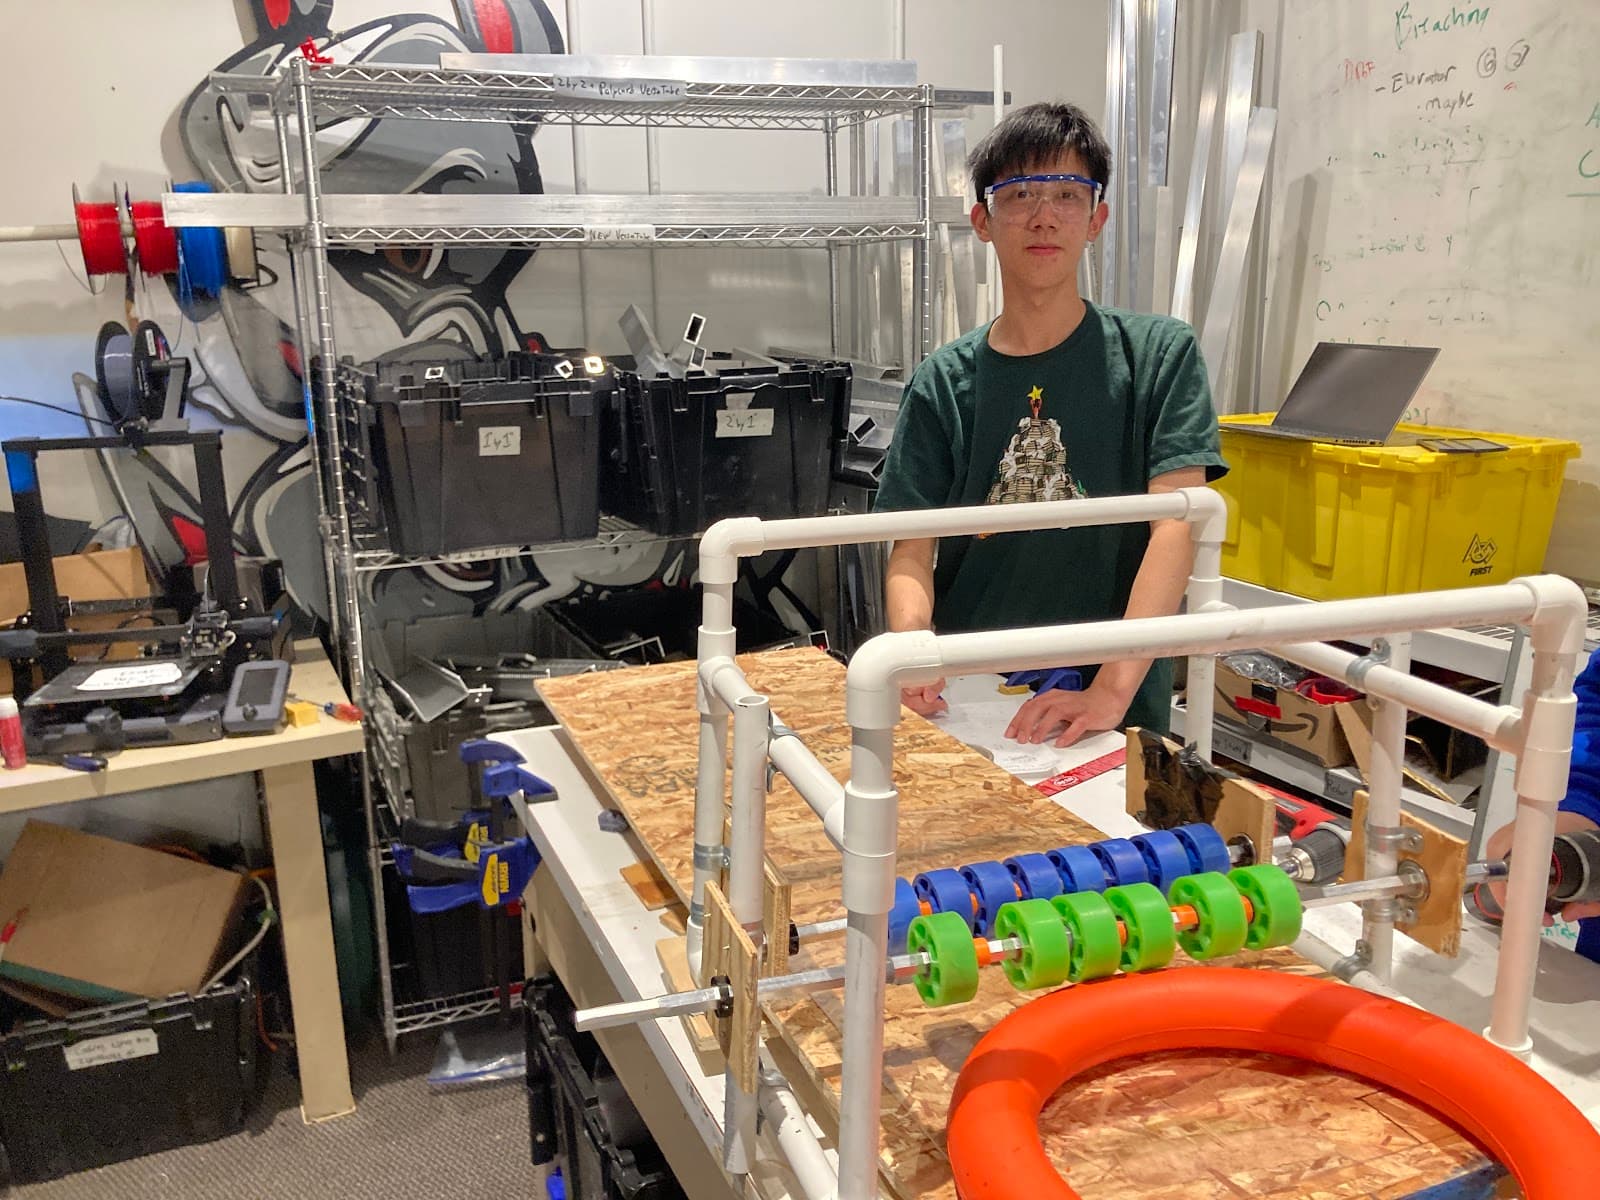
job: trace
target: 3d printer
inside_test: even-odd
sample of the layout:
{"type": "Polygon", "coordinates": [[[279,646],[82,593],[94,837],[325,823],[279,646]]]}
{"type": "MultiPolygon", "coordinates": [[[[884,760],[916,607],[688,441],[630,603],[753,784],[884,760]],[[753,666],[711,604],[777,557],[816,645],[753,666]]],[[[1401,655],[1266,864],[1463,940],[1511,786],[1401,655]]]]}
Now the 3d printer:
{"type": "Polygon", "coordinates": [[[10,660],[29,753],[46,755],[113,751],[134,745],[208,741],[222,736],[224,706],[234,677],[243,665],[282,657],[281,616],[261,611],[240,593],[222,465],[220,430],[192,431],[184,418],[190,363],[170,355],[158,328],[146,321],[137,328],[126,353],[115,352],[131,340],[106,336],[121,326],[106,326],[97,348],[97,383],[116,435],[57,438],[15,438],[2,442],[30,605],[10,630],[0,631],[0,655],[10,660]],[[129,449],[184,445],[192,447],[207,555],[206,587],[184,620],[108,631],[69,631],[67,619],[82,608],[57,592],[38,470],[38,456],[47,451],[129,449]],[[73,645],[136,642],[145,647],[143,657],[112,662],[73,662],[68,653],[73,645]]]}

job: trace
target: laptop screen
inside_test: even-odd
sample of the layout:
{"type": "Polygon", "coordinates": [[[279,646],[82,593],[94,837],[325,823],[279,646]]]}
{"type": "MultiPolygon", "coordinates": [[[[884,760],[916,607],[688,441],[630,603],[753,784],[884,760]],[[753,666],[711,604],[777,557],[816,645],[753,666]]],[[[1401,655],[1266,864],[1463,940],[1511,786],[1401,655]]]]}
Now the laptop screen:
{"type": "Polygon", "coordinates": [[[1329,343],[1317,344],[1273,422],[1272,427],[1334,439],[1380,443],[1388,438],[1413,398],[1439,353],[1438,348],[1329,343]]]}

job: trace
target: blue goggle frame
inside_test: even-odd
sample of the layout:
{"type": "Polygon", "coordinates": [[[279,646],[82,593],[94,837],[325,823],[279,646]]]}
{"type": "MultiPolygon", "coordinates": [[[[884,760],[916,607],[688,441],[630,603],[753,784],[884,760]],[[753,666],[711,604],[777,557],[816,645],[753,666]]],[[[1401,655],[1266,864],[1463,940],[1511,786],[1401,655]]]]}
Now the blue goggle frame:
{"type": "Polygon", "coordinates": [[[1011,177],[989,186],[984,191],[982,199],[986,204],[1002,188],[1023,183],[1037,183],[1062,182],[1079,183],[1090,187],[1093,191],[1095,204],[1099,204],[1103,189],[1100,183],[1092,179],[1076,174],[1031,174],[1011,177]]]}

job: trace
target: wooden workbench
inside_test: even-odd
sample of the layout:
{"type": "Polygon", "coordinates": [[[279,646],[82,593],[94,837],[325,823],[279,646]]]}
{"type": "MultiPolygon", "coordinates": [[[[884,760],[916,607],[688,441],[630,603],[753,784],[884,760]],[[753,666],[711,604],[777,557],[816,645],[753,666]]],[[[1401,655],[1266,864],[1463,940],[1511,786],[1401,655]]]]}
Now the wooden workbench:
{"type": "MultiPolygon", "coordinates": [[[[1062,1089],[1040,1120],[1047,1148],[1078,1189],[1095,1200],[1404,1196],[1453,1179],[1484,1162],[1481,1152],[1437,1119],[1361,1081],[1310,1065],[1242,1055],[1185,1054],[1154,1057],[1110,1065],[1062,1089]]],[[[692,880],[692,818],[697,738],[693,663],[551,680],[540,688],[581,754],[681,897],[692,880]]],[[[1097,839],[1098,832],[926,722],[909,715],[896,734],[901,874],[1097,839]]],[[[954,1198],[942,1137],[948,1098],[961,1065],[980,1035],[1033,995],[1014,992],[998,972],[984,972],[979,998],[964,1007],[929,1011],[909,988],[891,988],[885,1015],[884,1180],[900,1197],[954,1198]]],[[[771,696],[773,709],[840,779],[847,771],[849,730],[843,719],[843,669],[822,653],[798,649],[743,660],[752,685],[771,696]]],[[[794,885],[793,919],[801,923],[840,916],[839,857],[805,802],[782,782],[768,800],[768,851],[794,885]]],[[[837,995],[768,1006],[772,1027],[805,1063],[816,1092],[837,1108],[841,1011],[837,995]]],[[[1316,969],[1285,949],[1236,959],[1234,964],[1311,973],[1316,969]]],[[[839,943],[821,943],[810,961],[837,962],[839,943]]]]}
{"type": "MultiPolygon", "coordinates": [[[[110,756],[105,770],[91,773],[32,763],[18,771],[0,771],[0,813],[12,813],[249,773],[259,775],[275,875],[301,1079],[303,1117],[312,1122],[354,1111],[345,1045],[320,821],[311,763],[317,760],[363,752],[362,726],[323,716],[316,724],[267,735],[225,738],[203,743],[129,749],[110,756]]],[[[296,643],[289,691],[299,698],[318,704],[348,700],[319,643],[309,640],[296,643]]]]}

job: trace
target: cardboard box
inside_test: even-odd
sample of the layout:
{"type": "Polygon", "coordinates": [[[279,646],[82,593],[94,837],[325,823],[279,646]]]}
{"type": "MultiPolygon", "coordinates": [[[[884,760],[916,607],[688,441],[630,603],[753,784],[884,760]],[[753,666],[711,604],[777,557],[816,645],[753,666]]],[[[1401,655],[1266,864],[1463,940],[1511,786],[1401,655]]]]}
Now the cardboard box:
{"type": "Polygon", "coordinates": [[[0,921],[28,909],[0,965],[0,975],[29,987],[97,1000],[110,1000],[132,995],[154,998],[196,990],[237,947],[241,936],[241,913],[251,886],[246,876],[161,852],[30,819],[0,873],[0,921]]]}
{"type": "MultiPolygon", "coordinates": [[[[74,601],[129,599],[151,596],[152,592],[140,550],[129,548],[58,557],[53,560],[58,594],[74,601]]],[[[21,563],[0,564],[0,625],[9,625],[30,607],[24,569],[21,563]]],[[[88,644],[71,648],[72,657],[120,659],[132,657],[139,651],[136,643],[112,643],[108,653],[105,646],[88,644]]],[[[74,616],[68,626],[74,630],[98,631],[115,629],[132,615],[112,613],[74,616]]],[[[10,665],[0,658],[0,694],[12,692],[10,665]]]]}
{"type": "MultiPolygon", "coordinates": [[[[1343,766],[1353,761],[1353,756],[1336,711],[1339,706],[1318,704],[1289,690],[1248,679],[1232,670],[1219,660],[1216,666],[1215,697],[1216,716],[1264,735],[1329,767],[1343,766]]],[[[1365,699],[1351,703],[1365,706],[1365,699]]]]}

